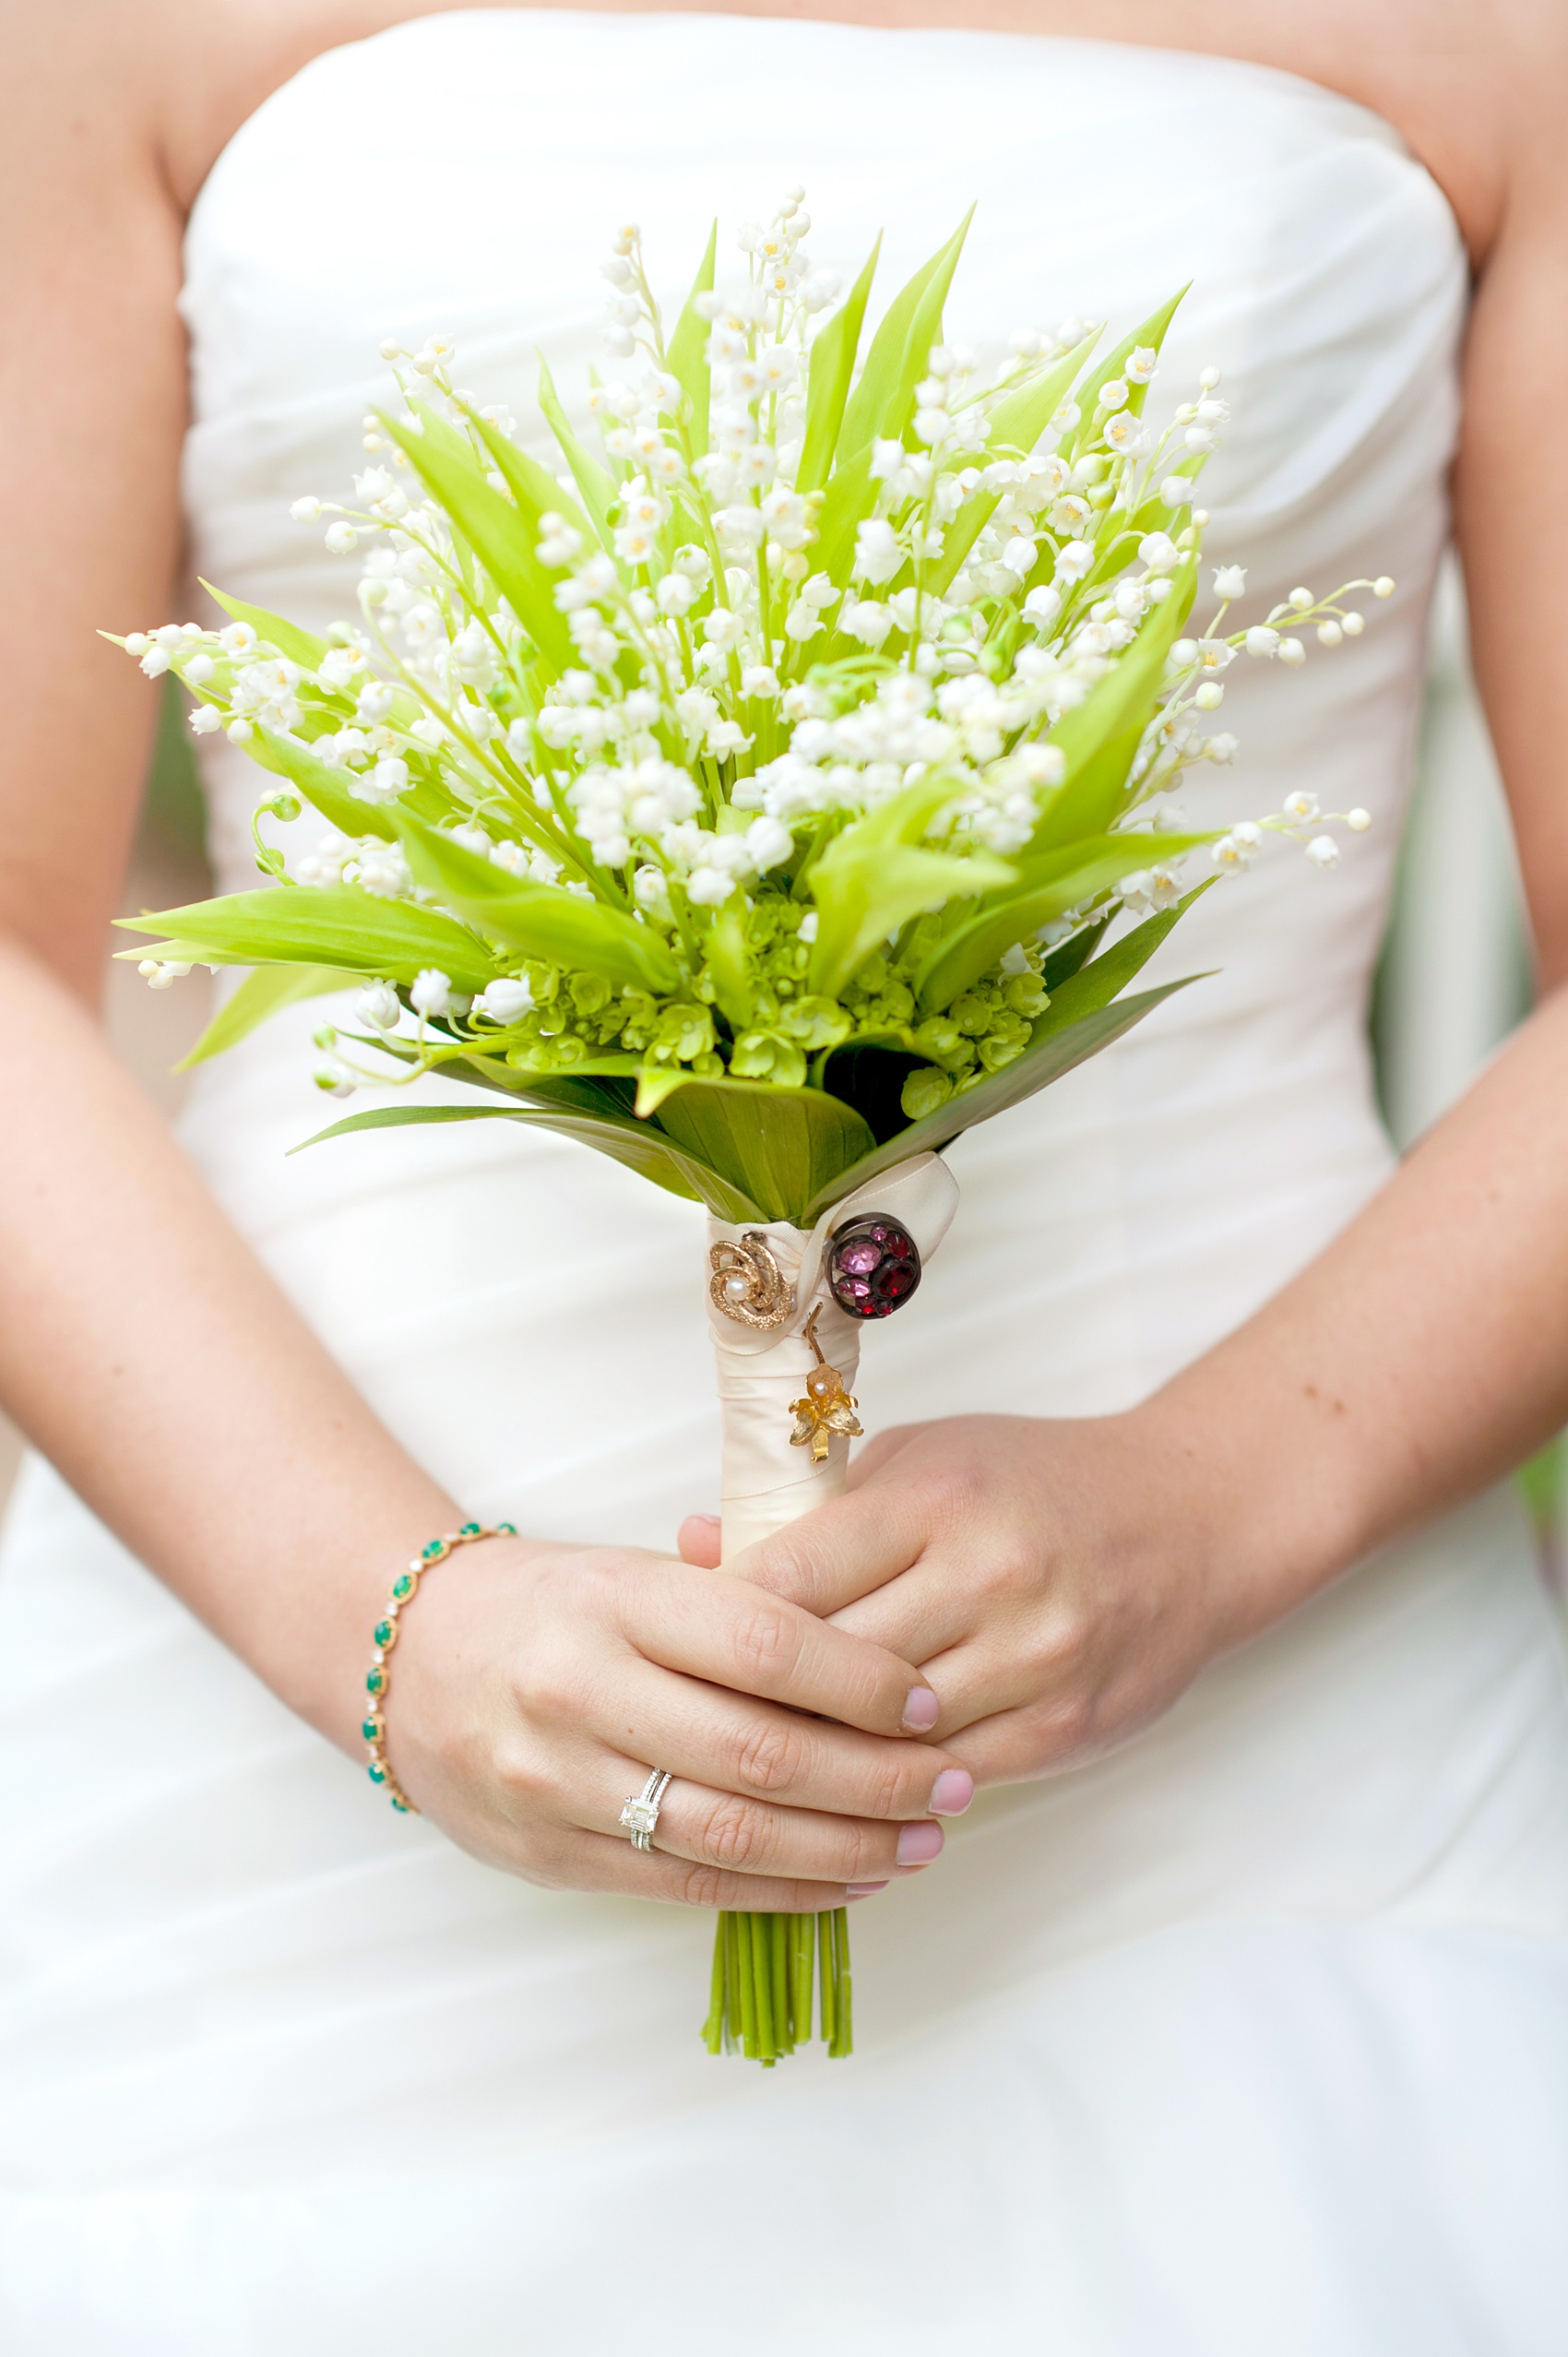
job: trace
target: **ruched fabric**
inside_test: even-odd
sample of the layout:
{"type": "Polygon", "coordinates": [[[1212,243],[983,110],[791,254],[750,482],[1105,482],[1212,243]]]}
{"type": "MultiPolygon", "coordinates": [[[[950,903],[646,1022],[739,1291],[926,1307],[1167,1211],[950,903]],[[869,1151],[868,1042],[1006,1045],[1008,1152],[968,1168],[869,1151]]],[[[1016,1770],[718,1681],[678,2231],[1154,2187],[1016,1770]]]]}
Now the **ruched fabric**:
{"type": "MultiPolygon", "coordinates": [[[[13,2357],[703,2357],[1028,2351],[1083,2357],[1550,2357],[1568,2296],[1568,1720],[1553,1625],[1511,1496],[1496,1493],[1374,1562],[1201,1679],[1158,1726],[1100,1764],[979,1799],[935,1868],[856,1910],[857,2055],[760,2072],[700,2048],[709,1923],[635,1901],[539,1892],[463,1857],[296,1722],[38,1465],[27,1473],[0,1567],[0,2342],[13,2357]]],[[[1444,539],[1465,261],[1443,197],[1383,122],[1307,82],[1222,60],[1076,42],[733,18],[497,10],[429,18],[321,56],[261,106],[220,156],[192,218],[184,294],[196,399],[184,476],[194,573],[313,624],[352,610],[353,571],[287,513],[298,494],[345,495],[366,410],[390,391],[378,340],[453,334],[460,381],[537,432],[535,348],[570,392],[596,353],[598,264],[623,220],[639,220],[664,295],[679,299],[718,209],[726,233],[803,181],[819,265],[850,269],[884,227],[883,299],[979,200],[947,332],[992,355],[1014,328],[1105,315],[1119,333],[1190,280],[1153,396],[1157,413],[1215,361],[1236,420],[1206,481],[1213,559],[1249,566],[1247,612],[1368,572],[1399,579],[1362,638],[1294,673],[1241,661],[1225,681],[1240,758],[1182,792],[1195,823],[1274,810],[1297,787],[1377,819],[1330,875],[1279,846],[1209,894],[1163,952],[1155,978],[1215,968],[1111,1053],[953,1149],[959,1216],[909,1311],[866,1336],[857,1387],[866,1429],[967,1411],[1074,1415],[1130,1405],[1251,1313],[1355,1215],[1391,1165],[1371,1096],[1363,1022],[1407,784],[1431,579],[1444,539]]],[[[183,1135],[221,1201],[380,1413],[471,1511],[547,1535],[671,1546],[680,1515],[718,1502],[718,1423],[704,1307],[704,1215],[572,1144],[502,1124],[357,1139],[283,1159],[319,1122],[303,1009],[204,1071],[183,1135]]],[[[246,822],[262,778],[221,742],[206,770],[224,886],[253,883],[246,822]]]]}

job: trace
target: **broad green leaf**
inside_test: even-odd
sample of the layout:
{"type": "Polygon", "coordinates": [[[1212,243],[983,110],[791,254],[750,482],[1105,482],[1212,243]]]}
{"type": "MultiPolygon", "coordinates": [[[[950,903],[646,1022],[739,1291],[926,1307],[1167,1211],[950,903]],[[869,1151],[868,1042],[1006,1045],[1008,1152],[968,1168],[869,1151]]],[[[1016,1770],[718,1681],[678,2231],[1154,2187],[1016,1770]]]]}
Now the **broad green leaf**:
{"type": "Polygon", "coordinates": [[[259,889],[170,911],[114,921],[123,929],[168,936],[196,961],[215,963],[324,965],[409,984],[426,969],[441,970],[459,991],[478,992],[494,976],[495,963],[468,930],[439,911],[375,898],[350,886],[259,889]]]}
{"type": "Polygon", "coordinates": [[[715,220],[704,257],[665,352],[671,373],[677,378],[690,404],[689,432],[693,458],[706,455],[708,445],[708,419],[711,375],[705,355],[710,327],[695,307],[696,298],[712,292],[715,275],[718,223],[715,220]]]}
{"type": "Polygon", "coordinates": [[[541,352],[540,357],[539,404],[568,464],[602,547],[613,554],[613,537],[607,515],[619,489],[611,474],[594,459],[571,428],[557,393],[547,363],[541,352]]]}
{"type": "Polygon", "coordinates": [[[598,973],[620,984],[665,994],[678,987],[681,973],[669,951],[649,927],[623,913],[582,899],[558,887],[515,876],[409,812],[395,809],[398,832],[416,881],[440,895],[444,903],[488,935],[518,951],[568,970],[598,973]]]}
{"type": "Polygon", "coordinates": [[[495,1106],[402,1106],[377,1108],[345,1118],[290,1150],[296,1152],[335,1137],[377,1128],[458,1123],[479,1119],[502,1119],[547,1129],[603,1153],[673,1194],[703,1204],[719,1219],[736,1225],[764,1218],[757,1205],[666,1137],[636,1121],[555,1109],[495,1106]]]}
{"type": "Polygon", "coordinates": [[[1016,868],[985,853],[955,854],[919,848],[919,840],[935,812],[954,795],[952,780],[926,780],[899,792],[834,838],[811,867],[808,888],[819,912],[818,936],[811,953],[810,991],[833,999],[860,964],[912,917],[942,907],[950,900],[984,893],[1016,881],[1016,868]]]}
{"type": "Polygon", "coordinates": [[[226,594],[204,579],[199,583],[232,619],[250,625],[260,637],[276,647],[281,654],[313,672],[330,650],[329,642],[308,632],[281,616],[226,594]]]}
{"type": "Polygon", "coordinates": [[[825,485],[837,450],[869,293],[880,253],[880,234],[863,268],[844,304],[815,337],[810,354],[804,439],[796,479],[796,490],[805,494],[825,485]]]}
{"type": "Polygon", "coordinates": [[[765,1219],[797,1221],[805,1204],[874,1145],[872,1130],[849,1106],[815,1089],[782,1088],[761,1082],[687,1077],[661,1098],[657,1124],[685,1152],[754,1202],[765,1219]]]}
{"type": "Polygon", "coordinates": [[[260,967],[243,981],[193,1047],[173,1069],[182,1072],[231,1048],[280,1008],[294,1003],[354,987],[363,979],[360,972],[331,967],[302,965],[260,967]]]}
{"type": "Polygon", "coordinates": [[[862,374],[844,411],[838,446],[851,456],[877,437],[900,439],[913,412],[915,387],[926,372],[928,357],[973,212],[973,207],[951,239],[918,271],[893,300],[872,341],[862,374]]]}
{"type": "Polygon", "coordinates": [[[422,404],[413,404],[422,430],[415,432],[382,413],[381,422],[387,434],[405,451],[416,474],[477,556],[546,661],[558,673],[576,659],[564,617],[554,605],[552,577],[536,556],[534,520],[493,490],[463,437],[422,404]]]}
{"type": "Polygon", "coordinates": [[[966,1130],[1028,1098],[1120,1038],[1169,996],[1202,977],[1194,975],[1115,1003],[1044,1037],[1038,1036],[1016,1061],[950,1099],[922,1121],[910,1125],[844,1173],[805,1207],[801,1223],[813,1223],[840,1196],[854,1190],[917,1153],[939,1150],[966,1130]]]}
{"type": "Polygon", "coordinates": [[[942,941],[927,958],[915,981],[916,993],[923,1014],[942,1010],[1004,955],[1005,951],[1082,901],[1158,859],[1170,860],[1216,839],[1212,834],[1189,835],[1135,833],[1084,839],[1063,849],[1020,860],[1018,889],[992,899],[963,926],[942,941]]]}
{"type": "Polygon", "coordinates": [[[1051,991],[1051,1003],[1033,1030],[1036,1042],[1109,1005],[1139,972],[1188,909],[1218,880],[1210,875],[1167,910],[1152,914],[1113,943],[1101,955],[1062,978],[1051,991]]]}
{"type": "Polygon", "coordinates": [[[291,781],[338,832],[351,839],[371,836],[388,841],[397,841],[398,829],[386,805],[374,804],[354,794],[346,781],[350,773],[332,768],[308,747],[279,735],[258,722],[246,749],[257,765],[291,781]]]}

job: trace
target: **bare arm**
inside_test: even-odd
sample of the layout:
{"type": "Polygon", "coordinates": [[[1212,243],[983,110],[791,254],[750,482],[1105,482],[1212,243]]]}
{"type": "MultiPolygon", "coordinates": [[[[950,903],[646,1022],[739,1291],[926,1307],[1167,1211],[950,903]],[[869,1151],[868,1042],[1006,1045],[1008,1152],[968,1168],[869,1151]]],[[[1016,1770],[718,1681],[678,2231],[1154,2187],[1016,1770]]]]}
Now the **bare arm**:
{"type": "MultiPolygon", "coordinates": [[[[8,1114],[0,1173],[0,1401],[111,1527],[292,1707],[345,1747],[356,1742],[371,1625],[410,1548],[457,1519],[455,1505],[376,1420],[224,1219],[172,1139],[108,1054],[93,1017],[104,936],[125,854],[152,722],[152,689],[94,635],[101,624],[149,625],[166,614],[177,548],[175,472],[184,419],[184,356],[175,315],[180,222],[162,167],[152,92],[178,63],[145,38],[146,19],[89,9],[85,26],[11,12],[6,93],[0,101],[1,370],[10,545],[0,585],[6,726],[0,745],[0,1092],[8,1114]]],[[[686,1572],[634,1551],[552,1550],[517,1541],[473,1550],[422,1594],[399,1657],[391,1751],[400,1780],[454,1836],[487,1858],[540,1880],[761,1909],[836,1906],[848,1880],[896,1871],[900,1827],[968,1784],[936,1788],[943,1755],[900,1740],[915,1673],[903,1662],[726,1580],[686,1572]],[[664,1858],[641,1860],[615,1832],[616,1811],[655,1757],[683,1779],[659,1824],[664,1858]]]]}

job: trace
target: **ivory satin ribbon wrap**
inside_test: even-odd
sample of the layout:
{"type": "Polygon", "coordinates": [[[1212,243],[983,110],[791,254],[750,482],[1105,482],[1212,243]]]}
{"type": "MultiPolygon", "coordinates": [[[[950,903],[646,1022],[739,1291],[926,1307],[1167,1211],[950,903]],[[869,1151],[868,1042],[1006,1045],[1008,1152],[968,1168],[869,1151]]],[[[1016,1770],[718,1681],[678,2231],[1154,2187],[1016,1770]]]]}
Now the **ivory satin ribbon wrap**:
{"type": "Polygon", "coordinates": [[[852,1392],[864,1322],[843,1312],[833,1298],[826,1273],[826,1250],[831,1236],[852,1217],[886,1216],[914,1238],[923,1267],[945,1235],[956,1208],[959,1189],[939,1156],[922,1153],[840,1198],[808,1232],[785,1222],[728,1223],[708,1220],[708,1245],[740,1243],[748,1233],[765,1236],[785,1280],[795,1288],[795,1304],[791,1316],[773,1330],[757,1330],[728,1317],[707,1300],[722,1419],[721,1558],[727,1566],[745,1549],[844,1490],[849,1441],[835,1434],[826,1460],[814,1463],[809,1447],[793,1446],[791,1403],[805,1394],[808,1376],[817,1363],[803,1330],[814,1308],[820,1310],[815,1331],[824,1357],[852,1392]]]}

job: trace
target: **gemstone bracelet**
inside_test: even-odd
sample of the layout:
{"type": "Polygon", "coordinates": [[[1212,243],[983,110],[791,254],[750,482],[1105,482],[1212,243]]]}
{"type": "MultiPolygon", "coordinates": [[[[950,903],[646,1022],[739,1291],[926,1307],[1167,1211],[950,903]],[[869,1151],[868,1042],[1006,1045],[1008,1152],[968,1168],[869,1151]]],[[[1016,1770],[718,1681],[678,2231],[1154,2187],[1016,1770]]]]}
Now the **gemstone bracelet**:
{"type": "Polygon", "coordinates": [[[390,1598],[374,1628],[372,1666],[364,1681],[368,1700],[361,1731],[369,1749],[368,1775],[373,1783],[386,1792],[394,1808],[402,1813],[421,1813],[398,1784],[386,1755],[386,1711],[390,1684],[388,1659],[398,1641],[400,1614],[417,1594],[422,1577],[460,1545],[494,1537],[517,1535],[516,1527],[505,1521],[490,1529],[470,1520],[455,1532],[436,1538],[424,1546],[393,1584],[390,1598]]]}

